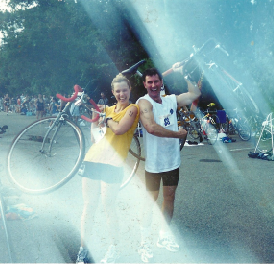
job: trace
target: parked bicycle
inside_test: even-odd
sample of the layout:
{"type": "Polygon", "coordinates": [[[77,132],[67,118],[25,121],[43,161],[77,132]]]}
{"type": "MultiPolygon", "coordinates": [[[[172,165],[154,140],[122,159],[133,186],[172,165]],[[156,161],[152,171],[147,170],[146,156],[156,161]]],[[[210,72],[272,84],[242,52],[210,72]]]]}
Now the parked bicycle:
{"type": "Polygon", "coordinates": [[[224,131],[227,135],[231,135],[238,134],[240,138],[244,141],[246,141],[250,140],[251,136],[251,129],[249,125],[248,124],[247,120],[244,115],[239,113],[239,112],[236,107],[234,110],[229,112],[233,113],[230,117],[227,114],[227,122],[223,125],[223,129],[224,131]]]}
{"type": "Polygon", "coordinates": [[[273,150],[274,144],[274,128],[273,119],[274,121],[273,115],[271,112],[267,117],[265,121],[263,122],[261,126],[261,130],[259,134],[259,136],[254,152],[258,152],[268,154],[274,155],[274,148],[273,150]]]}
{"type": "Polygon", "coordinates": [[[218,127],[217,129],[218,124],[215,119],[213,115],[207,112],[204,113],[200,110],[198,110],[198,114],[196,115],[192,112],[186,112],[181,109],[178,112],[178,124],[182,127],[188,131],[188,135],[193,139],[195,140],[199,139],[200,143],[204,140],[206,140],[208,144],[212,145],[213,144],[217,141],[218,135],[218,127]]]}

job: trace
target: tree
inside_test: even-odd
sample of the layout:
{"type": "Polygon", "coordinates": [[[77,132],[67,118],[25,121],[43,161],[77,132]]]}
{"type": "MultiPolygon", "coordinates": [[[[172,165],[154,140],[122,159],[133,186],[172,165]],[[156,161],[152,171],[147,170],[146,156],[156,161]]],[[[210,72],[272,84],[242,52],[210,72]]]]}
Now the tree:
{"type": "Polygon", "coordinates": [[[2,91],[15,95],[23,91],[32,94],[42,93],[51,94],[72,92],[72,88],[75,83],[87,88],[91,94],[96,89],[95,97],[100,94],[100,90],[106,89],[106,93],[110,93],[110,82],[117,73],[139,60],[148,56],[132,32],[127,19],[126,14],[123,10],[123,1],[116,1],[114,5],[111,1],[83,1],[76,3],[72,1],[50,0],[45,1],[41,0],[31,1],[10,0],[9,4],[13,11],[2,13],[0,30],[5,33],[4,42],[1,47],[0,60],[0,86],[2,91]],[[103,28],[98,21],[94,21],[95,15],[99,22],[105,21],[107,28],[103,28]],[[109,16],[109,14],[117,14],[114,16],[109,16]],[[91,11],[95,9],[97,13],[91,11]]]}

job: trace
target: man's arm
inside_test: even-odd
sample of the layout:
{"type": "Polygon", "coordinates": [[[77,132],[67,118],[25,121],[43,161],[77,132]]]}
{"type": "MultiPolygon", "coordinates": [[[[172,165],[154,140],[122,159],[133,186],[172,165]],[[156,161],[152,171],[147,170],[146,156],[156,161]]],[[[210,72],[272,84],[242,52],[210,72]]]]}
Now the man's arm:
{"type": "MultiPolygon", "coordinates": [[[[187,93],[183,93],[176,97],[177,99],[177,105],[179,106],[183,106],[192,104],[192,102],[199,98],[201,94],[201,92],[197,84],[195,83],[193,83],[188,80],[186,80],[188,85],[188,91],[187,93]]],[[[180,66],[180,65],[179,61],[172,66],[173,71],[176,72],[183,74],[183,66],[180,66]]]]}
{"type": "Polygon", "coordinates": [[[189,81],[187,81],[188,85],[188,92],[184,93],[181,94],[176,97],[177,99],[177,105],[180,106],[188,105],[192,104],[192,102],[199,98],[201,94],[201,92],[197,84],[189,81]]]}
{"type": "Polygon", "coordinates": [[[152,107],[151,103],[144,99],[141,99],[138,103],[140,110],[140,119],[143,126],[148,132],[149,133],[155,136],[161,137],[176,138],[184,138],[187,132],[183,129],[179,129],[179,131],[174,131],[166,129],[156,123],[154,120],[153,105],[152,107]]]}

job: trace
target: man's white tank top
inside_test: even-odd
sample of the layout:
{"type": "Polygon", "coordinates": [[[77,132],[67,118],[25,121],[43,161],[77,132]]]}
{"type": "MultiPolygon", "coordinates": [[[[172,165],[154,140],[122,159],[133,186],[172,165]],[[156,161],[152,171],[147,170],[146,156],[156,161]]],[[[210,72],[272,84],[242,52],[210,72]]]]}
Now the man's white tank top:
{"type": "MultiPolygon", "coordinates": [[[[181,162],[180,158],[179,143],[179,138],[174,138],[158,137],[148,133],[146,129],[142,126],[143,133],[143,137],[145,149],[145,170],[152,173],[167,172],[178,168],[181,162]]],[[[145,99],[151,103],[153,107],[154,119],[157,124],[169,130],[178,131],[178,126],[176,113],[177,107],[177,101],[175,95],[171,95],[162,97],[162,104],[157,103],[152,99],[151,99],[148,94],[142,97],[135,103],[138,104],[139,100],[145,99]]]]}

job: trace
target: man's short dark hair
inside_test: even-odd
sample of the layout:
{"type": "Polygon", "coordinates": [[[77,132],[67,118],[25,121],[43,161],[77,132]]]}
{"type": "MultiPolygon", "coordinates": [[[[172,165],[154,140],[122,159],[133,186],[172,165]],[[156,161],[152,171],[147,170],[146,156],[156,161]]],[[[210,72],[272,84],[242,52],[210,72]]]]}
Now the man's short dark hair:
{"type": "Polygon", "coordinates": [[[151,76],[158,75],[160,80],[162,80],[162,76],[160,72],[155,68],[148,68],[150,69],[146,69],[142,74],[142,79],[144,83],[146,79],[146,76],[151,76]]]}

